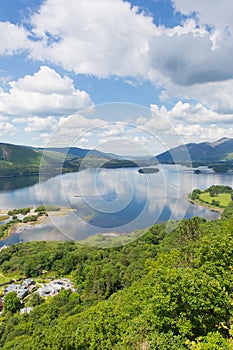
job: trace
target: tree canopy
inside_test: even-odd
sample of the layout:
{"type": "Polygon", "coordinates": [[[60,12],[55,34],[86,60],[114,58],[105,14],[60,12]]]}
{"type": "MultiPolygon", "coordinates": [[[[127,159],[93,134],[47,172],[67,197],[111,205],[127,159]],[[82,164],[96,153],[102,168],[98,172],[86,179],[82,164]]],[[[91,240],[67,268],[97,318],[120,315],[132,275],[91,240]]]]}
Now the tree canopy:
{"type": "Polygon", "coordinates": [[[0,345],[2,349],[52,349],[81,350],[85,349],[128,350],[136,349],[181,350],[186,349],[203,350],[218,349],[229,350],[233,348],[232,335],[232,320],[233,314],[232,291],[233,279],[232,275],[233,257],[233,207],[231,203],[225,210],[221,220],[211,222],[195,217],[189,220],[182,220],[174,231],[166,233],[166,224],[155,225],[136,241],[122,247],[105,249],[98,249],[82,246],[75,242],[32,242],[15,245],[0,251],[0,261],[3,273],[8,274],[16,272],[23,276],[42,276],[47,273],[54,276],[67,276],[75,282],[76,292],[62,290],[58,295],[45,301],[36,295],[28,301],[24,300],[24,304],[30,303],[35,308],[28,314],[19,315],[18,308],[9,310],[13,314],[9,317],[2,316],[0,327],[0,345]]]}

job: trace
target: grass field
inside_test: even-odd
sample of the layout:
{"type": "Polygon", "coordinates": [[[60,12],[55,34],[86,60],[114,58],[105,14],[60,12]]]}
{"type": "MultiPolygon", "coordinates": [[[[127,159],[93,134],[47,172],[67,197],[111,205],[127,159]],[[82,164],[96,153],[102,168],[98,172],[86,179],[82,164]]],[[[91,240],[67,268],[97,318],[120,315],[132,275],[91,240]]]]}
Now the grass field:
{"type": "Polygon", "coordinates": [[[231,194],[229,193],[221,193],[214,197],[211,197],[209,193],[210,192],[203,192],[205,193],[201,193],[199,199],[207,203],[212,204],[212,202],[213,200],[218,201],[220,206],[223,207],[225,207],[230,203],[231,199],[231,194]]]}
{"type": "Polygon", "coordinates": [[[8,219],[10,217],[7,215],[0,215],[0,222],[8,219]]]}
{"type": "Polygon", "coordinates": [[[7,276],[3,274],[1,270],[0,271],[0,284],[6,283],[11,281],[12,277],[7,276]]]}

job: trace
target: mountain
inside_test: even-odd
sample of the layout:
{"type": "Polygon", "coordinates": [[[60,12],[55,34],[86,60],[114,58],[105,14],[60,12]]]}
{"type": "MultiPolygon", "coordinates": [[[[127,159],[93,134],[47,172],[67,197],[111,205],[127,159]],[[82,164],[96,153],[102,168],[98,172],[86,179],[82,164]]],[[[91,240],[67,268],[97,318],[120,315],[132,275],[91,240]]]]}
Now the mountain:
{"type": "MultiPolygon", "coordinates": [[[[43,151],[42,149],[38,149],[27,146],[16,145],[5,143],[0,143],[0,177],[7,177],[27,175],[38,175],[39,173],[43,151]]],[[[62,154],[57,152],[48,151],[45,155],[43,161],[43,166],[53,169],[55,173],[57,169],[61,169],[61,166],[64,158],[62,154]]]]}
{"type": "Polygon", "coordinates": [[[83,157],[81,158],[88,156],[94,157],[109,158],[107,159],[114,158],[118,158],[118,156],[114,154],[106,153],[96,150],[84,149],[76,147],[64,147],[62,148],[47,148],[46,151],[50,151],[57,152],[64,154],[71,157],[83,157]]]}
{"type": "Polygon", "coordinates": [[[233,161],[233,139],[224,137],[219,140],[214,142],[190,143],[173,148],[167,151],[160,154],[155,158],[161,163],[186,162],[188,161],[187,156],[188,151],[190,158],[192,162],[211,163],[216,162],[233,161]]]}
{"type": "Polygon", "coordinates": [[[0,143],[0,177],[7,177],[27,175],[39,175],[39,173],[49,176],[54,176],[57,174],[69,172],[76,172],[80,170],[80,166],[82,169],[89,168],[97,168],[101,167],[108,168],[117,168],[134,167],[138,166],[137,162],[127,159],[125,159],[114,154],[101,152],[97,150],[82,149],[77,147],[53,148],[43,149],[45,148],[35,148],[27,146],[23,146],[4,143],[0,143]]]}
{"type": "Polygon", "coordinates": [[[38,152],[38,151],[26,146],[21,146],[10,144],[4,143],[0,143],[0,161],[7,163],[13,164],[26,165],[24,164],[31,165],[39,165],[41,158],[41,152],[38,152]]]}

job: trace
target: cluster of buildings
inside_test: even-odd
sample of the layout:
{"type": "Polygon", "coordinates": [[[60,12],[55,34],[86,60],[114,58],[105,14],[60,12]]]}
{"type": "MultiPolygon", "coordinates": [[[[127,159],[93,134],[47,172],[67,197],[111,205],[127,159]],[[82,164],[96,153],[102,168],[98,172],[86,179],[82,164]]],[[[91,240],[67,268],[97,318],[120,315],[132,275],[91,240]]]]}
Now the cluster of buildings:
{"type": "Polygon", "coordinates": [[[65,289],[66,290],[70,289],[71,291],[75,291],[75,290],[72,283],[69,279],[65,278],[61,278],[61,279],[50,281],[49,283],[45,284],[40,288],[36,291],[39,293],[40,297],[44,297],[51,296],[55,295],[61,291],[61,289],[65,289]]]}
{"type": "Polygon", "coordinates": [[[10,284],[6,289],[5,287],[4,295],[5,295],[11,292],[16,292],[18,298],[23,299],[28,293],[33,291],[36,287],[36,285],[33,279],[29,278],[25,280],[20,284],[10,284]]]}
{"type": "MultiPolygon", "coordinates": [[[[11,284],[5,288],[4,292],[4,296],[11,292],[15,292],[17,294],[18,298],[22,300],[24,298],[28,295],[35,291],[39,294],[40,297],[44,297],[45,298],[49,296],[53,296],[57,294],[63,289],[68,290],[68,289],[74,292],[76,291],[74,287],[72,282],[67,278],[64,278],[53,280],[45,284],[37,284],[33,279],[29,278],[27,278],[20,284],[11,284]]],[[[27,307],[20,310],[20,313],[29,313],[34,308],[30,307],[27,307]]],[[[2,311],[4,303],[4,298],[0,300],[0,312],[2,311]]]]}

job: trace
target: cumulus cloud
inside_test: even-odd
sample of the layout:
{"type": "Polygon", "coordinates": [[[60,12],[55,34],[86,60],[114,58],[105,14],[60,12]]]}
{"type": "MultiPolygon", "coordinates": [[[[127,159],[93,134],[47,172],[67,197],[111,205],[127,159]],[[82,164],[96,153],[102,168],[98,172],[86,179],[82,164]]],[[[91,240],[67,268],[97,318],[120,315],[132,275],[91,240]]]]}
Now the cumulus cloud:
{"type": "MultiPolygon", "coordinates": [[[[79,113],[75,113],[66,117],[60,117],[55,126],[53,130],[55,130],[50,136],[48,140],[47,139],[47,134],[43,132],[41,136],[48,141],[48,147],[55,147],[75,146],[80,147],[80,143],[88,143],[84,140],[89,140],[88,147],[93,148],[96,146],[96,139],[92,134],[102,126],[108,123],[102,119],[96,118],[92,115],[89,118],[79,113]]],[[[50,121],[45,121],[48,122],[50,125],[50,121]]]]}
{"type": "MultiPolygon", "coordinates": [[[[151,113],[148,111],[139,110],[138,115],[134,109],[135,118],[130,120],[130,123],[124,122],[113,122],[96,117],[99,113],[98,108],[88,116],[84,116],[79,113],[66,117],[61,117],[58,126],[50,141],[54,145],[60,146],[71,145],[80,147],[82,144],[89,148],[97,148],[103,151],[127,155],[132,154],[136,155],[149,154],[156,154],[182,143],[204,141],[209,139],[213,141],[224,136],[233,137],[233,129],[230,125],[233,119],[233,114],[221,114],[214,111],[199,102],[195,104],[179,101],[172,108],[168,109],[164,106],[160,107],[155,104],[151,106],[151,113]]],[[[110,111],[108,108],[108,116],[110,111]]]]}
{"type": "Polygon", "coordinates": [[[208,108],[200,103],[192,104],[179,101],[171,110],[167,112],[168,118],[174,121],[182,121],[191,124],[202,123],[202,124],[225,123],[232,123],[233,118],[233,114],[220,114],[208,108]]]}
{"type": "Polygon", "coordinates": [[[15,82],[10,82],[10,86],[19,90],[29,92],[33,91],[33,92],[42,94],[47,95],[52,94],[69,95],[75,92],[75,89],[73,85],[73,81],[67,76],[62,77],[54,70],[46,66],[41,66],[39,71],[34,74],[33,76],[27,75],[15,82]]]}
{"type": "Polygon", "coordinates": [[[170,81],[166,81],[166,89],[163,90],[160,96],[160,100],[163,101],[169,100],[172,97],[181,98],[181,97],[187,100],[199,100],[204,105],[209,107],[207,108],[221,115],[225,114],[229,114],[224,117],[229,119],[229,116],[233,114],[233,106],[232,93],[233,79],[229,79],[229,80],[217,82],[211,82],[203,84],[196,84],[188,86],[179,86],[179,87],[170,81]]]}
{"type": "Polygon", "coordinates": [[[3,116],[0,115],[0,136],[4,135],[2,134],[7,134],[11,136],[12,136],[16,133],[17,129],[16,128],[13,124],[9,122],[7,117],[3,116]]]}
{"type": "Polygon", "coordinates": [[[137,123],[156,135],[160,135],[161,141],[167,143],[168,146],[170,142],[175,145],[190,142],[197,142],[209,140],[214,141],[224,136],[233,137],[233,128],[228,124],[232,123],[233,118],[233,114],[220,114],[199,103],[192,105],[192,104],[179,101],[169,110],[163,106],[160,108],[156,105],[151,105],[151,118],[142,120],[138,119],[137,123]],[[161,121],[164,121],[164,126],[168,126],[162,130],[160,126],[161,121]],[[170,133],[171,139],[167,138],[170,133]]]}
{"type": "Polygon", "coordinates": [[[113,74],[121,76],[140,76],[146,78],[152,75],[152,71],[168,76],[178,85],[186,85],[226,79],[232,77],[233,67],[230,53],[233,45],[230,35],[221,46],[221,50],[212,50],[216,45],[217,32],[223,24],[223,20],[217,20],[218,16],[230,20],[230,16],[221,15],[223,11],[219,11],[223,6],[201,5],[202,1],[188,5],[182,0],[173,1],[176,9],[187,14],[193,11],[197,11],[196,20],[190,19],[171,29],[154,25],[151,17],[139,12],[136,7],[131,7],[129,3],[118,0],[110,1],[102,0],[98,2],[91,0],[83,2],[78,7],[76,0],[67,1],[63,0],[58,3],[54,0],[48,0],[41,5],[40,11],[31,18],[34,31],[41,39],[43,46],[39,51],[31,51],[36,58],[46,59],[62,66],[66,69],[81,73],[92,74],[104,77],[113,74]],[[207,24],[216,26],[215,30],[209,32],[206,28],[207,24]],[[207,8],[211,9],[208,16],[207,8]]]}
{"type": "MultiPolygon", "coordinates": [[[[211,137],[224,134],[229,135],[233,132],[229,126],[233,119],[233,101],[232,97],[233,69],[232,51],[233,47],[233,24],[232,20],[233,4],[228,0],[224,0],[220,3],[212,0],[173,0],[174,8],[189,18],[174,27],[156,26],[151,15],[140,12],[138,8],[123,0],[83,0],[45,0],[30,19],[30,30],[7,22],[0,22],[1,41],[0,46],[0,55],[13,55],[25,51],[29,58],[44,62],[39,71],[32,75],[28,75],[10,83],[7,90],[0,89],[0,114],[14,117],[15,123],[27,121],[26,132],[41,132],[44,138],[48,137],[48,130],[52,131],[57,127],[61,143],[66,141],[66,137],[70,136],[72,140],[77,137],[85,143],[88,138],[83,133],[92,128],[98,127],[103,121],[98,118],[90,118],[77,114],[73,117],[74,112],[92,104],[89,95],[84,91],[77,90],[70,78],[59,74],[53,69],[46,66],[49,62],[79,74],[89,74],[101,77],[121,76],[130,82],[134,79],[148,79],[164,89],[160,97],[162,101],[173,97],[200,102],[190,103],[179,102],[169,110],[153,105],[151,117],[138,117],[137,124],[157,133],[168,134],[169,128],[189,137],[206,133],[211,137]]],[[[103,140],[125,132],[123,127],[117,129],[103,129],[103,140]]],[[[10,123],[6,121],[5,128],[14,132],[10,123]]],[[[131,137],[139,137],[134,129],[131,137]]]]}
{"type": "Polygon", "coordinates": [[[28,125],[27,126],[25,129],[25,131],[30,133],[31,132],[51,131],[55,130],[57,127],[58,123],[57,119],[53,116],[45,117],[47,118],[43,118],[36,116],[32,116],[34,117],[29,117],[27,120],[28,125]]]}
{"type": "Polygon", "coordinates": [[[76,90],[71,79],[67,77],[62,77],[54,70],[46,66],[42,66],[38,72],[31,76],[27,75],[19,80],[10,82],[10,87],[9,92],[0,92],[0,113],[3,115],[13,116],[38,115],[44,116],[55,115],[62,115],[71,113],[81,109],[91,104],[90,96],[84,91],[76,90]]]}
{"type": "Polygon", "coordinates": [[[18,40],[1,41],[2,52],[14,53],[21,49],[28,50],[31,58],[39,60],[52,62],[78,74],[90,74],[102,77],[108,77],[112,75],[150,79],[156,83],[166,83],[165,77],[169,79],[176,85],[192,85],[225,80],[233,78],[233,63],[231,59],[231,54],[233,46],[232,29],[232,17],[233,5],[227,0],[220,4],[213,4],[211,0],[203,1],[197,1],[173,0],[174,8],[187,16],[196,11],[196,18],[189,18],[184,22],[172,28],[155,25],[151,16],[139,11],[137,7],[132,7],[129,2],[120,0],[101,0],[97,2],[93,0],[82,1],[78,0],[62,0],[58,2],[54,0],[45,0],[41,5],[37,12],[31,16],[31,38],[38,40],[29,40],[29,33],[22,27],[18,27],[10,23],[1,23],[5,39],[14,35],[18,40]]]}
{"type": "Polygon", "coordinates": [[[204,0],[188,0],[190,1],[182,0],[173,0],[173,3],[177,11],[179,11],[184,14],[188,15],[195,12],[199,20],[200,24],[205,25],[207,24],[216,28],[223,28],[232,27],[233,24],[232,21],[233,3],[228,0],[222,0],[221,2],[217,1],[208,0],[202,1],[204,0]]]}
{"type": "Polygon", "coordinates": [[[1,121],[1,118],[0,120],[0,136],[3,136],[1,135],[6,134],[12,136],[15,134],[17,129],[16,129],[14,125],[10,123],[5,121],[1,121]]]}
{"type": "Polygon", "coordinates": [[[29,34],[26,30],[26,29],[21,26],[18,26],[13,24],[9,22],[0,22],[0,31],[1,35],[0,48],[0,55],[8,55],[17,54],[25,50],[27,50],[31,49],[33,45],[29,38],[29,34]]]}
{"type": "Polygon", "coordinates": [[[148,38],[154,35],[155,26],[153,24],[152,18],[139,13],[137,7],[131,7],[130,3],[119,0],[110,1],[106,0],[95,1],[95,0],[82,1],[78,0],[60,0],[59,2],[54,0],[48,0],[43,3],[38,12],[32,16],[31,21],[34,30],[34,34],[39,37],[41,46],[38,51],[37,46],[30,54],[37,59],[48,60],[59,65],[68,70],[72,70],[77,73],[91,74],[103,77],[113,74],[121,76],[137,76],[146,74],[145,67],[145,61],[147,60],[148,46],[148,38]]]}
{"type": "Polygon", "coordinates": [[[233,39],[231,38],[219,48],[215,50],[212,49],[212,44],[209,35],[196,36],[191,32],[185,34],[179,35],[168,36],[164,34],[150,42],[150,63],[153,68],[163,74],[164,77],[168,77],[175,85],[186,85],[201,84],[211,82],[221,81],[233,78],[233,63],[231,59],[231,54],[233,46],[233,39]]]}

